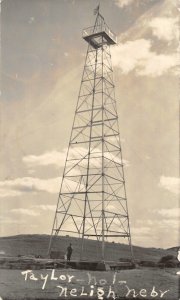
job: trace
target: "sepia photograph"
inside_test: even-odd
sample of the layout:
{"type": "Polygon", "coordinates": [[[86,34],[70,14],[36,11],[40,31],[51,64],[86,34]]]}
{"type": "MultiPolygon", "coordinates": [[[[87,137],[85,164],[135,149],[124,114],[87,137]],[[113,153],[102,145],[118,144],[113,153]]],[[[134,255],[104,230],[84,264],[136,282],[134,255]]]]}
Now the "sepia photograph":
{"type": "Polygon", "coordinates": [[[0,51],[1,55],[0,152],[0,300],[11,300],[118,299],[150,299],[180,300],[180,235],[179,122],[179,95],[180,91],[179,70],[180,57],[179,50],[179,22],[180,0],[1,0],[1,28],[0,51]]]}

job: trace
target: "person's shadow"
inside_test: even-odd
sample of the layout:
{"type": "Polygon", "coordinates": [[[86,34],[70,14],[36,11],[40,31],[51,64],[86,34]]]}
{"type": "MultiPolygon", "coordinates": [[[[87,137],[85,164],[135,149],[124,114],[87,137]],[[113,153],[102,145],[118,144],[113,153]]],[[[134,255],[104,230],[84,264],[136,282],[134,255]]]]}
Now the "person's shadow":
{"type": "MultiPolygon", "coordinates": [[[[180,263],[180,250],[179,248],[177,258],[180,263]]],[[[180,271],[179,271],[175,274],[180,275],[180,271]]]]}

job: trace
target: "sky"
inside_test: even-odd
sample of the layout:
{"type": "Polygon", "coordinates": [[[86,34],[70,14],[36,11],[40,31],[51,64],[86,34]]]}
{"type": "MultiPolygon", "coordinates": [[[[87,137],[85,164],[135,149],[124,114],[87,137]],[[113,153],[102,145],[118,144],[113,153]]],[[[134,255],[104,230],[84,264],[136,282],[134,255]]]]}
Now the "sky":
{"type": "MultiPolygon", "coordinates": [[[[82,38],[82,29],[94,25],[95,19],[93,12],[99,2],[95,0],[2,0],[1,7],[1,87],[0,139],[1,143],[0,156],[0,235],[5,236],[21,234],[50,234],[56,206],[67,148],[80,85],[87,44],[82,38]]],[[[132,240],[133,244],[148,247],[168,248],[179,245],[179,217],[180,213],[179,202],[179,139],[178,106],[179,102],[178,63],[178,4],[172,0],[102,0],[100,4],[100,10],[109,26],[118,38],[118,44],[111,49],[123,156],[124,160],[128,162],[125,167],[125,175],[132,240]]]]}

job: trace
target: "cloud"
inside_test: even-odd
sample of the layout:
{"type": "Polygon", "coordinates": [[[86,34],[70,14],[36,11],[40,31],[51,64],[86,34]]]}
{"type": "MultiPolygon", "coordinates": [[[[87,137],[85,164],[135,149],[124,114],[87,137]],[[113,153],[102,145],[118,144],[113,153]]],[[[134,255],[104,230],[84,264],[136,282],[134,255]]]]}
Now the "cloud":
{"type": "Polygon", "coordinates": [[[29,167],[36,166],[43,166],[54,165],[59,167],[64,165],[66,156],[67,149],[62,150],[64,151],[59,152],[55,150],[43,153],[44,154],[38,155],[28,155],[22,158],[23,162],[27,164],[29,167]]]}
{"type": "Polygon", "coordinates": [[[36,216],[40,215],[40,214],[34,211],[35,210],[20,208],[16,208],[18,209],[11,209],[11,212],[16,214],[20,214],[30,216],[36,216]]]}
{"type": "Polygon", "coordinates": [[[137,227],[133,227],[132,225],[131,232],[132,234],[137,237],[138,236],[146,236],[150,234],[151,228],[152,227],[145,226],[137,227]]]}
{"type": "MultiPolygon", "coordinates": [[[[13,197],[22,195],[26,193],[48,192],[49,193],[54,194],[58,194],[61,183],[62,178],[60,177],[54,178],[44,179],[29,177],[24,177],[22,178],[17,178],[13,180],[1,181],[0,184],[0,197],[13,197]]],[[[78,186],[81,190],[84,189],[84,185],[82,184],[79,185],[79,181],[73,181],[68,178],[66,178],[63,185],[62,192],[74,191],[75,190],[76,190],[78,186]]]]}
{"type": "Polygon", "coordinates": [[[173,231],[173,232],[176,236],[177,232],[179,233],[179,221],[178,223],[177,219],[165,219],[161,221],[159,221],[159,227],[164,228],[162,229],[167,229],[165,230],[170,232],[170,234],[172,234],[172,229],[173,231]]]}
{"type": "Polygon", "coordinates": [[[170,42],[174,40],[178,40],[179,31],[178,28],[178,18],[156,17],[158,18],[154,18],[150,21],[149,25],[152,29],[153,35],[159,39],[159,40],[168,41],[170,42]]]}
{"type": "MultiPolygon", "coordinates": [[[[67,153],[67,148],[64,148],[62,151],[52,150],[39,155],[28,155],[23,157],[23,162],[29,167],[42,166],[46,166],[53,165],[59,168],[60,167],[64,167],[67,153]]],[[[75,149],[71,148],[68,158],[70,159],[75,157],[73,156],[84,157],[82,156],[87,156],[87,149],[82,147],[76,147],[75,149]]]]}
{"type": "Polygon", "coordinates": [[[34,205],[33,208],[37,208],[38,209],[48,211],[46,210],[50,211],[53,211],[54,213],[56,209],[56,205],[34,205]]]}
{"type": "Polygon", "coordinates": [[[172,219],[176,218],[180,218],[180,208],[173,208],[169,209],[161,209],[157,211],[158,214],[165,218],[172,218],[172,219]]]}
{"type": "MultiPolygon", "coordinates": [[[[42,166],[46,166],[53,165],[59,168],[60,167],[64,167],[66,158],[67,148],[66,148],[61,151],[61,153],[59,150],[59,152],[55,150],[43,153],[44,154],[38,155],[28,155],[24,157],[23,158],[23,162],[29,167],[42,166]]],[[[79,147],[77,147],[73,149],[72,148],[70,149],[68,159],[78,158],[80,159],[83,157],[87,157],[88,153],[88,152],[87,148],[79,147]]],[[[101,165],[102,158],[101,153],[101,149],[97,148],[91,149],[91,153],[99,152],[99,159],[97,158],[91,159],[91,164],[97,167],[100,167],[101,165]]],[[[121,161],[119,157],[117,157],[111,153],[107,152],[103,155],[107,158],[114,160],[116,162],[120,163],[121,161]]],[[[123,160],[123,164],[126,166],[129,166],[129,162],[127,160],[123,160]]],[[[84,165],[86,166],[87,162],[88,161],[84,161],[84,165]]],[[[83,161],[82,160],[81,165],[83,165],[83,161]]],[[[72,172],[71,170],[71,174],[72,176],[72,172]]],[[[77,174],[77,169],[76,172],[77,174]]]]}
{"type": "Polygon", "coordinates": [[[16,197],[21,195],[22,193],[19,191],[9,189],[5,188],[1,188],[0,186],[0,198],[11,197],[16,197]]]}
{"type": "Polygon", "coordinates": [[[116,211],[117,209],[114,205],[108,204],[109,205],[105,206],[105,210],[112,212],[110,211],[116,211]]]}
{"type": "Polygon", "coordinates": [[[157,55],[152,53],[148,59],[147,60],[145,66],[144,64],[144,68],[145,69],[139,70],[138,74],[144,76],[142,75],[154,77],[161,76],[169,71],[171,71],[169,70],[177,65],[177,56],[176,54],[168,55],[162,55],[164,54],[157,55]]]}
{"type": "Polygon", "coordinates": [[[30,17],[28,23],[31,24],[35,22],[35,17],[30,17]]]}
{"type": "Polygon", "coordinates": [[[17,178],[13,180],[1,181],[0,184],[0,197],[13,197],[22,195],[23,193],[43,191],[50,193],[57,193],[59,189],[61,178],[57,178],[43,179],[28,177],[24,177],[22,178],[17,178]]]}
{"type": "Polygon", "coordinates": [[[121,8],[125,7],[129,5],[131,5],[134,1],[138,2],[135,0],[115,0],[115,5],[116,5],[121,8]]]}
{"type": "Polygon", "coordinates": [[[177,217],[167,218],[167,214],[172,216],[176,214],[175,209],[169,209],[168,213],[165,208],[165,210],[161,212],[160,211],[162,210],[156,211],[154,209],[155,214],[152,218],[148,219],[138,219],[132,227],[131,225],[131,230],[133,243],[144,246],[148,247],[152,247],[152,245],[157,245],[155,246],[159,247],[159,241],[161,241],[163,247],[167,248],[168,247],[172,247],[173,243],[176,246],[178,242],[179,224],[177,217]],[[171,239],[167,239],[163,237],[171,236],[171,239]],[[159,213],[163,213],[161,215],[156,213],[159,213]]]}
{"type": "Polygon", "coordinates": [[[171,177],[161,176],[160,179],[159,186],[175,194],[179,194],[180,188],[180,178],[175,177],[171,177]]]}
{"type": "Polygon", "coordinates": [[[11,217],[12,218],[8,217],[0,217],[0,224],[9,224],[7,225],[11,224],[9,225],[25,224],[24,220],[18,218],[14,218],[14,219],[11,217]]]}
{"type": "Polygon", "coordinates": [[[28,172],[30,175],[36,172],[34,171],[36,170],[31,169],[29,169],[28,172]]]}
{"type": "Polygon", "coordinates": [[[129,41],[123,44],[122,43],[112,49],[112,57],[113,65],[119,67],[124,75],[134,71],[137,76],[148,76],[155,77],[160,76],[166,73],[176,66],[177,66],[177,53],[167,54],[158,54],[152,50],[152,41],[145,39],[137,39],[139,40],[129,41]]]}

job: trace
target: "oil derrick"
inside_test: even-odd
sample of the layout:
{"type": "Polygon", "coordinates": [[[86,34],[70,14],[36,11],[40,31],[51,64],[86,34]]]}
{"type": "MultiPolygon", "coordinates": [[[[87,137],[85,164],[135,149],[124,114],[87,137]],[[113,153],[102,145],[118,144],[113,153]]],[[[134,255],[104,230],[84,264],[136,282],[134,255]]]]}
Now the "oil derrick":
{"type": "Polygon", "coordinates": [[[99,14],[99,6],[96,10],[96,15],[95,26],[83,29],[83,39],[88,43],[88,47],[81,82],[79,94],[70,138],[64,170],[55,215],[49,249],[51,250],[53,238],[58,235],[68,235],[81,238],[81,260],[83,257],[84,243],[87,238],[99,240],[101,247],[101,259],[105,261],[105,241],[122,241],[126,240],[130,247],[132,255],[131,240],[124,173],[119,131],[118,119],[115,95],[115,87],[113,81],[113,73],[110,50],[110,46],[117,43],[117,39],[114,33],[110,30],[101,14],[99,14]]]}

